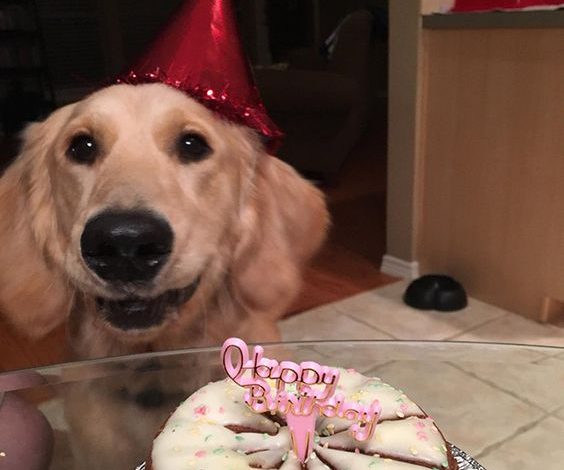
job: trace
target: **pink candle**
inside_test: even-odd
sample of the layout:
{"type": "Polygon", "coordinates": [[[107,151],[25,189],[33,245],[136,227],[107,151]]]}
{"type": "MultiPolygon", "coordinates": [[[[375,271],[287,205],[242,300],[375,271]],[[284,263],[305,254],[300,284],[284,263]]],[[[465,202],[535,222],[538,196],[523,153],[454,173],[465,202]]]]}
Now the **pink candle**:
{"type": "Polygon", "coordinates": [[[318,415],[317,410],[308,415],[297,415],[290,411],[286,416],[287,424],[290,430],[293,448],[295,453],[300,461],[304,464],[308,459],[312,451],[315,435],[315,429],[316,419],[318,415]]]}

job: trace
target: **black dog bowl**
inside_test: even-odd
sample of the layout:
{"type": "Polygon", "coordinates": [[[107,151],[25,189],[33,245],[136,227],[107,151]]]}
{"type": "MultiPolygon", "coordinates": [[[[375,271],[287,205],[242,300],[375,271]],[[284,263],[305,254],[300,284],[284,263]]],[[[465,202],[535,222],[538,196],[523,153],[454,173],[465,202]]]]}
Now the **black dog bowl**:
{"type": "Polygon", "coordinates": [[[457,281],[451,277],[445,275],[433,274],[425,275],[411,282],[405,291],[403,299],[406,304],[414,308],[421,310],[435,310],[444,312],[448,312],[460,310],[467,306],[467,295],[462,285],[457,281]]]}

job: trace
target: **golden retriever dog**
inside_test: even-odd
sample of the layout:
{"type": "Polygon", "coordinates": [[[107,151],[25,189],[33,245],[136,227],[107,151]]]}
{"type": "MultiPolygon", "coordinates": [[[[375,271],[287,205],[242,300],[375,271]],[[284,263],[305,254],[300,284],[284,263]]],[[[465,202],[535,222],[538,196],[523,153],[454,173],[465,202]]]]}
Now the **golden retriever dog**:
{"type": "MultiPolygon", "coordinates": [[[[283,162],[267,154],[255,131],[226,121],[180,91],[162,84],[110,86],[80,101],[57,110],[43,122],[30,125],[24,133],[21,154],[0,180],[0,312],[15,328],[35,338],[44,335],[63,322],[68,321],[69,343],[75,358],[92,358],[218,344],[231,335],[250,341],[274,341],[279,339],[276,323],[299,291],[302,269],[324,240],[328,217],[322,194],[283,162]]],[[[95,401],[104,410],[102,394],[109,394],[107,387],[98,387],[104,390],[95,401]]],[[[105,429],[109,445],[118,445],[110,430],[105,429]]],[[[89,401],[83,394],[77,402],[89,401]]],[[[118,387],[122,397],[129,394],[118,387]]]]}

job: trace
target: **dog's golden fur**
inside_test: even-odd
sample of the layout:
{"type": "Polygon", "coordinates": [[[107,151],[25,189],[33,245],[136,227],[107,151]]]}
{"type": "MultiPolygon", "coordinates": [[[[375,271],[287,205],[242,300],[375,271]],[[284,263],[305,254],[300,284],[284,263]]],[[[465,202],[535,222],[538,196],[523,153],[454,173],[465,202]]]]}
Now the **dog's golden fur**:
{"type": "Polygon", "coordinates": [[[41,337],[68,319],[72,347],[78,357],[99,357],[133,352],[168,349],[220,343],[227,336],[238,335],[248,340],[275,340],[278,336],[275,323],[294,298],[300,286],[301,269],[323,241],[328,218],[322,194],[284,163],[266,154],[253,131],[227,122],[182,93],[162,84],[138,85],[117,85],[101,90],[82,101],[59,109],[43,122],[30,125],[24,134],[21,155],[0,180],[0,310],[14,327],[32,337],[41,337]],[[80,237],[87,219],[107,208],[131,209],[147,208],[167,218],[176,238],[171,256],[151,289],[137,294],[149,297],[188,285],[200,276],[201,280],[194,296],[179,309],[178,315],[157,327],[131,334],[112,328],[96,310],[94,297],[115,295],[90,271],[80,256],[80,237]],[[214,152],[202,162],[184,164],[171,154],[171,141],[186,129],[204,135],[214,152]],[[70,139],[79,132],[89,132],[101,143],[102,155],[93,165],[79,165],[64,155],[70,139]]]}

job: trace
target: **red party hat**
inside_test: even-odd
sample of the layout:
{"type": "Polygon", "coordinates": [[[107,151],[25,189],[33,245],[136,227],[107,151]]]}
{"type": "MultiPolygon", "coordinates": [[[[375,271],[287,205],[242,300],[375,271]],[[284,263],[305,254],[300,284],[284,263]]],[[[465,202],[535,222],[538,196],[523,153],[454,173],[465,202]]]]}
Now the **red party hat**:
{"type": "Polygon", "coordinates": [[[141,58],[132,68],[118,78],[117,82],[134,84],[158,82],[167,84],[185,92],[209,108],[227,119],[254,129],[265,137],[269,151],[273,152],[278,148],[283,134],[268,116],[255,83],[239,37],[231,0],[187,0],[141,58]]]}

